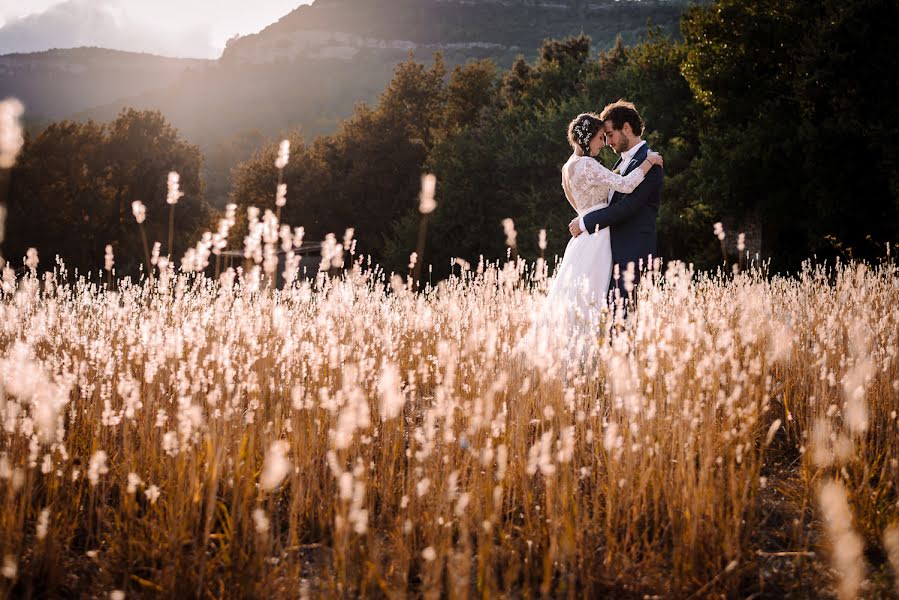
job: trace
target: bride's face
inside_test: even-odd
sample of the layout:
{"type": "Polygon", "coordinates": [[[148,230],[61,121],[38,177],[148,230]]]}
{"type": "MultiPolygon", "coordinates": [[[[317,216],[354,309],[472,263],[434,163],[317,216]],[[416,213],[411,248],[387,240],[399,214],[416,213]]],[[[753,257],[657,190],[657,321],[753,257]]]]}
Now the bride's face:
{"type": "Polygon", "coordinates": [[[606,137],[604,132],[601,129],[591,140],[589,146],[590,156],[596,156],[600,151],[606,144],[606,137]]]}

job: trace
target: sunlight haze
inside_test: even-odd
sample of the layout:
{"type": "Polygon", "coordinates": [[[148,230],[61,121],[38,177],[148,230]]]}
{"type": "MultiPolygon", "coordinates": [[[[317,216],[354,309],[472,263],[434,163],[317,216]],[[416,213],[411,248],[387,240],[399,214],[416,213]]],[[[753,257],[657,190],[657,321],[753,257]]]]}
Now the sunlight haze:
{"type": "Polygon", "coordinates": [[[0,4],[0,54],[43,51],[52,48],[92,46],[173,56],[205,58],[218,58],[229,37],[254,33],[273,23],[300,5],[309,4],[312,0],[267,0],[258,4],[235,0],[177,2],[173,0],[159,0],[153,3],[139,0],[7,0],[0,4]]]}

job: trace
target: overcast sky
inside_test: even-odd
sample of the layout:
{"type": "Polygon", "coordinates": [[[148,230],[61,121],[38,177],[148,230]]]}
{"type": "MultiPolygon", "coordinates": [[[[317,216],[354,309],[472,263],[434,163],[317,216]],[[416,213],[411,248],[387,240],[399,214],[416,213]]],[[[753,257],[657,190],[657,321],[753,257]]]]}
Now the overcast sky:
{"type": "Polygon", "coordinates": [[[219,56],[227,39],[236,34],[243,35],[256,32],[277,20],[301,4],[310,4],[311,0],[147,0],[0,0],[0,54],[82,46],[95,46],[173,56],[215,58],[219,56]]]}

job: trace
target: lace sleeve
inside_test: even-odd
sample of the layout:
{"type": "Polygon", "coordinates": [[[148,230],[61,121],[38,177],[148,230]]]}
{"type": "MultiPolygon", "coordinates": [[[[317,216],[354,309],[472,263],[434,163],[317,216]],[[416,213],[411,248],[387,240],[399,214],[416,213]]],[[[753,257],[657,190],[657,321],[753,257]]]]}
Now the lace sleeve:
{"type": "Polygon", "coordinates": [[[583,176],[589,185],[602,185],[607,186],[618,192],[629,194],[635,190],[644,179],[644,174],[642,169],[638,167],[626,176],[622,176],[614,173],[597,161],[592,159],[580,161],[585,164],[582,168],[583,176]]]}

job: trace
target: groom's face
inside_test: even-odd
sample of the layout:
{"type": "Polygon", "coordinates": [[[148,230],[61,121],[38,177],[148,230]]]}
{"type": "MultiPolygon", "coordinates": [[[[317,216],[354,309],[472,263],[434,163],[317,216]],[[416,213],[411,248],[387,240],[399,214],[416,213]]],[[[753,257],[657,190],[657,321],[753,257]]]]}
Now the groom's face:
{"type": "Polygon", "coordinates": [[[611,120],[606,120],[603,125],[608,145],[616,152],[619,154],[628,150],[629,146],[629,141],[623,131],[614,129],[613,124],[611,120]]]}

